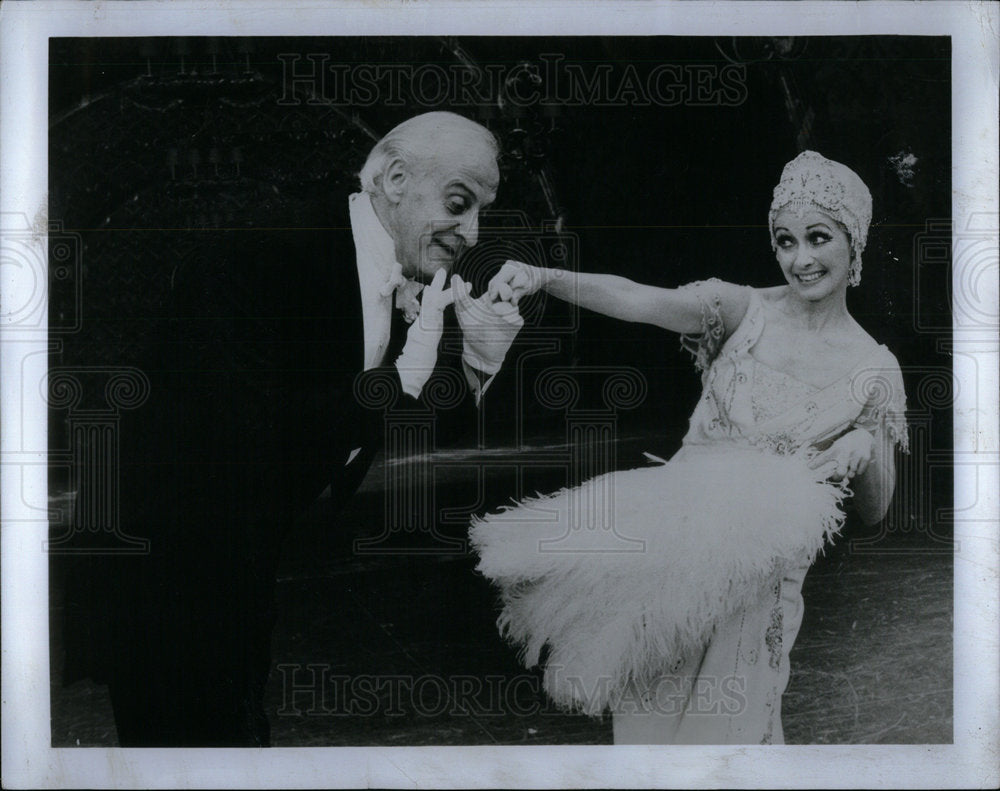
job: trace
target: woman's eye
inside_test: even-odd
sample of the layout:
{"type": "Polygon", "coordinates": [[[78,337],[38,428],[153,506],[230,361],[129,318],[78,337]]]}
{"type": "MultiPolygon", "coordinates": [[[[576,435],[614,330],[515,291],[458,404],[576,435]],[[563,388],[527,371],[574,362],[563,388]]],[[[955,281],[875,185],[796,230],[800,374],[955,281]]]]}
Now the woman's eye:
{"type": "Polygon", "coordinates": [[[776,240],[778,246],[783,248],[791,246],[795,242],[792,238],[788,236],[778,236],[776,240]]]}
{"type": "Polygon", "coordinates": [[[815,245],[825,243],[831,240],[831,235],[821,232],[815,232],[810,235],[810,242],[815,245]]]}

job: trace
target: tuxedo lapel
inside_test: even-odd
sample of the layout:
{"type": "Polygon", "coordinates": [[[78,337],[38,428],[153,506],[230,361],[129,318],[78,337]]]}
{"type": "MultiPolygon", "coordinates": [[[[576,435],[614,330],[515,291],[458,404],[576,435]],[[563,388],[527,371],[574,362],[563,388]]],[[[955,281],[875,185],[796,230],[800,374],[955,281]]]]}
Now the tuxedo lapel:
{"type": "Polygon", "coordinates": [[[401,352],[406,339],[408,330],[411,325],[406,322],[402,310],[393,307],[391,314],[391,320],[390,339],[388,344],[386,353],[383,360],[383,364],[393,364],[401,352]]]}
{"type": "Polygon", "coordinates": [[[335,365],[348,369],[354,375],[363,370],[365,339],[361,288],[346,196],[335,201],[336,213],[330,224],[337,230],[331,239],[332,245],[323,253],[326,263],[335,274],[332,285],[331,306],[338,332],[342,357],[335,365]]]}

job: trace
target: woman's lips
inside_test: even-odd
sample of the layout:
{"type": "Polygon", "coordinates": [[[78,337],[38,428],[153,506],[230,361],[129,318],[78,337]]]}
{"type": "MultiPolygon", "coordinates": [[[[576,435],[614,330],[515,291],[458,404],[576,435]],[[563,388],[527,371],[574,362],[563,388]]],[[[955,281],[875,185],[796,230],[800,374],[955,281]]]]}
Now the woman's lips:
{"type": "Polygon", "coordinates": [[[826,275],[826,271],[818,271],[816,272],[812,272],[805,274],[796,275],[800,282],[806,284],[810,284],[816,282],[824,276],[826,275]]]}

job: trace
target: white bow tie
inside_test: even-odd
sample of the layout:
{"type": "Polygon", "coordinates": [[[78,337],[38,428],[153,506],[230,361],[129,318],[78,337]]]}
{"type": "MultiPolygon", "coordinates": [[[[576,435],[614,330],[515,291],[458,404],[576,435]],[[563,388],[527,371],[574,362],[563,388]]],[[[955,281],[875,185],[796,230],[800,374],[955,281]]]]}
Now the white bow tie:
{"type": "Polygon", "coordinates": [[[387,298],[395,292],[395,307],[403,311],[404,320],[408,323],[412,323],[420,313],[420,303],[417,297],[425,285],[404,277],[400,263],[395,263],[379,293],[381,297],[387,298]]]}

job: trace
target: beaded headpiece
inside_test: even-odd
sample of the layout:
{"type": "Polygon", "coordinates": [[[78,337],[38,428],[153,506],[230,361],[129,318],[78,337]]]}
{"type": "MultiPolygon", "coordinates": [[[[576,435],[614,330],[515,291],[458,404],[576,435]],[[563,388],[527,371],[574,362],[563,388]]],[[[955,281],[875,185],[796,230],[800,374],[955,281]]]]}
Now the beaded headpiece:
{"type": "Polygon", "coordinates": [[[790,207],[799,215],[812,208],[816,208],[834,219],[846,228],[850,236],[853,256],[849,272],[848,284],[855,286],[860,283],[861,254],[865,247],[872,214],[872,197],[866,185],[856,173],[844,165],[828,159],[813,151],[805,151],[785,165],[779,182],[774,190],[769,219],[772,249],[777,250],[774,228],[775,217],[782,209],[790,207]]]}

